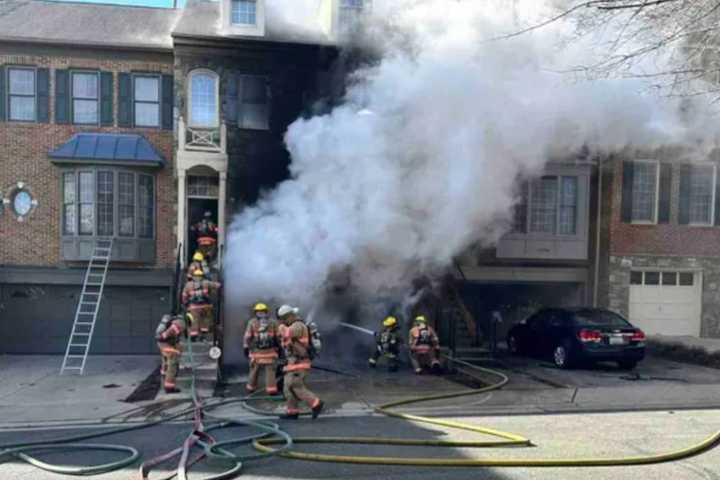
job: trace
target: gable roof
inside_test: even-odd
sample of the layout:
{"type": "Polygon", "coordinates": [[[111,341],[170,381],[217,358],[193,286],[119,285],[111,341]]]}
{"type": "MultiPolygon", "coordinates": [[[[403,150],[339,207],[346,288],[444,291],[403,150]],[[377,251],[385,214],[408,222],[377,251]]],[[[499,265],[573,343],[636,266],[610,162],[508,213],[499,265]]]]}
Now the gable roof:
{"type": "Polygon", "coordinates": [[[136,134],[79,133],[72,136],[68,141],[49,153],[49,157],[53,159],[53,163],[83,163],[124,165],[154,167],[163,167],[166,163],[163,158],[143,136],[136,134]]]}
{"type": "Polygon", "coordinates": [[[34,43],[76,45],[119,48],[132,48],[154,50],[172,50],[172,42],[171,33],[181,13],[181,9],[157,8],[44,0],[0,0],[0,40],[34,43]]]}

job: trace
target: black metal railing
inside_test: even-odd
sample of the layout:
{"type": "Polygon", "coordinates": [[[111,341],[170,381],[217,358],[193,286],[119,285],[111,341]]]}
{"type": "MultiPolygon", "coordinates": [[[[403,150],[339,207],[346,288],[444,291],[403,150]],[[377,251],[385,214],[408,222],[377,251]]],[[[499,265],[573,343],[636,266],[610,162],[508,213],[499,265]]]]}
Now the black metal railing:
{"type": "Polygon", "coordinates": [[[181,296],[182,294],[184,274],[182,266],[183,245],[179,243],[176,259],[175,269],[173,281],[172,294],[172,301],[171,310],[173,315],[181,314],[182,310],[181,296]]]}

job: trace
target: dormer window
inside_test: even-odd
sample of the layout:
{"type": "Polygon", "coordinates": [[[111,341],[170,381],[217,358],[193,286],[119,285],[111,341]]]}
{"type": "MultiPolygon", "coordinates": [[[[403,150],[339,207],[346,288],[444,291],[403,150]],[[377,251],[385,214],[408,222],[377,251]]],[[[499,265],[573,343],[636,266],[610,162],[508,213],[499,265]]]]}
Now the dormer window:
{"type": "Polygon", "coordinates": [[[370,0],[339,0],[339,8],[338,19],[340,30],[340,32],[345,33],[350,32],[357,28],[357,26],[364,9],[368,6],[370,0]]]}
{"type": "Polygon", "coordinates": [[[231,0],[232,9],[231,14],[231,21],[233,25],[254,26],[257,22],[257,7],[256,0],[231,0]]]}
{"type": "Polygon", "coordinates": [[[265,32],[265,0],[222,0],[223,23],[225,31],[229,35],[254,36],[264,36],[265,32]]]}

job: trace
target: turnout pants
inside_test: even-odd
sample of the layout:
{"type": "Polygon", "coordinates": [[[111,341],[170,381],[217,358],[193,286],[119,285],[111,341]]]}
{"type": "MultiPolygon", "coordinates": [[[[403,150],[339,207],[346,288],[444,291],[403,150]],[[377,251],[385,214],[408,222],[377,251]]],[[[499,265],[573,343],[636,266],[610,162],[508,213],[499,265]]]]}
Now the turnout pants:
{"type": "Polygon", "coordinates": [[[370,360],[371,367],[372,366],[376,365],[378,361],[383,357],[387,359],[387,366],[390,371],[396,371],[399,365],[398,356],[394,353],[389,352],[387,353],[383,351],[381,347],[377,347],[370,360]]]}
{"type": "Polygon", "coordinates": [[[312,392],[308,389],[305,382],[309,372],[308,370],[298,370],[296,371],[286,372],[284,378],[284,392],[287,402],[287,414],[295,414],[300,412],[299,407],[299,402],[304,400],[312,409],[320,403],[320,399],[312,392]]]}
{"type": "Polygon", "coordinates": [[[439,365],[439,361],[437,357],[436,349],[432,349],[425,351],[410,351],[410,358],[412,366],[415,371],[419,371],[425,368],[434,366],[439,365]]]}
{"type": "Polygon", "coordinates": [[[158,347],[160,350],[162,359],[161,372],[162,374],[164,371],[164,382],[163,386],[165,389],[176,388],[176,379],[178,371],[181,352],[177,347],[165,342],[158,342],[158,347]]]}
{"type": "Polygon", "coordinates": [[[257,360],[250,360],[250,367],[249,376],[247,384],[247,390],[251,392],[257,388],[259,375],[262,369],[264,372],[266,393],[270,395],[278,393],[276,377],[277,361],[265,361],[261,362],[257,360]]]}
{"type": "Polygon", "coordinates": [[[190,336],[196,336],[199,334],[207,335],[212,333],[214,325],[213,308],[211,304],[206,304],[202,305],[190,305],[189,310],[193,317],[193,321],[190,330],[190,336]]]}

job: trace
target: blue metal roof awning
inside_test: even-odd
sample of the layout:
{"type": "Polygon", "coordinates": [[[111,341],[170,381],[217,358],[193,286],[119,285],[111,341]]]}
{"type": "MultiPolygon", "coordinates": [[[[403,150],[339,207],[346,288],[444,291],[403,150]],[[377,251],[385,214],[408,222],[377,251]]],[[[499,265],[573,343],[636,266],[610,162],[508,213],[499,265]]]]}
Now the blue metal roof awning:
{"type": "Polygon", "coordinates": [[[89,133],[77,133],[65,143],[48,154],[54,163],[81,163],[127,165],[143,167],[163,168],[167,162],[143,136],[135,134],[89,133]]]}

